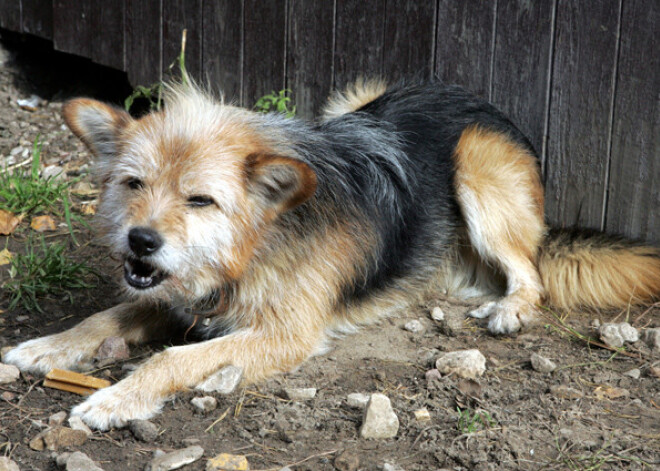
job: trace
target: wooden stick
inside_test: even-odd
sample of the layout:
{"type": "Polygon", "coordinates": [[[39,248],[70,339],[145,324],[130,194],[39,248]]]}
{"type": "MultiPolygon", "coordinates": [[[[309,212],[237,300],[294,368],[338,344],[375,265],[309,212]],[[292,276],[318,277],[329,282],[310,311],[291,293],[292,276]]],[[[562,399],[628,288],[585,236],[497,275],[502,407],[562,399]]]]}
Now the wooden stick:
{"type": "Polygon", "coordinates": [[[83,387],[68,383],[47,379],[43,380],[43,386],[64,391],[74,393],[81,395],[90,395],[94,393],[97,389],[83,387]]]}
{"type": "Polygon", "coordinates": [[[110,381],[70,371],[58,369],[52,369],[46,376],[47,379],[57,382],[66,383],[87,388],[100,389],[107,387],[111,385],[110,381]]]}

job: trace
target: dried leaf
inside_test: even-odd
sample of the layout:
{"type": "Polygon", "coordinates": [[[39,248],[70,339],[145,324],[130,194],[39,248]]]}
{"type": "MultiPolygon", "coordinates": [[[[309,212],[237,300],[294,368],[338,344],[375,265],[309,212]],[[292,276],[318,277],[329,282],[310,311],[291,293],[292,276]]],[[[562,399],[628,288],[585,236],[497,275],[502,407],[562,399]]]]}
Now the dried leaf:
{"type": "MultiPolygon", "coordinates": [[[[1,251],[0,252],[0,266],[9,264],[10,263],[13,256],[13,254],[6,248],[1,251]]],[[[0,310],[1,314],[2,310],[0,310]]]]}
{"type": "Polygon", "coordinates": [[[598,386],[594,391],[595,396],[598,400],[609,399],[616,399],[630,396],[629,395],[629,391],[625,389],[607,386],[598,386]]]}
{"type": "Polygon", "coordinates": [[[81,205],[81,213],[84,215],[92,215],[96,214],[97,206],[96,202],[89,202],[91,203],[81,205]]]}
{"type": "Polygon", "coordinates": [[[22,217],[16,215],[8,211],[0,209],[0,235],[8,235],[12,234],[20,222],[22,217]]]}
{"type": "Polygon", "coordinates": [[[37,216],[32,219],[30,224],[31,228],[38,232],[56,231],[56,226],[55,222],[51,216],[47,215],[37,216]]]}

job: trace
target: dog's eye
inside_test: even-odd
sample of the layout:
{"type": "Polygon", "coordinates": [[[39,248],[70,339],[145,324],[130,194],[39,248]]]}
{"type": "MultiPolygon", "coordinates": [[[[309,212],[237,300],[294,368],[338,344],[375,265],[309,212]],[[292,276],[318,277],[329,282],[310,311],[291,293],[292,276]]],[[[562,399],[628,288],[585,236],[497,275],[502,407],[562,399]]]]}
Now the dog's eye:
{"type": "Polygon", "coordinates": [[[125,180],[124,179],[124,184],[130,188],[131,189],[135,190],[143,188],[144,184],[142,180],[139,179],[134,177],[131,177],[125,180]]]}
{"type": "Polygon", "coordinates": [[[216,203],[211,197],[203,195],[195,195],[187,198],[187,205],[191,207],[202,207],[212,205],[216,203]]]}

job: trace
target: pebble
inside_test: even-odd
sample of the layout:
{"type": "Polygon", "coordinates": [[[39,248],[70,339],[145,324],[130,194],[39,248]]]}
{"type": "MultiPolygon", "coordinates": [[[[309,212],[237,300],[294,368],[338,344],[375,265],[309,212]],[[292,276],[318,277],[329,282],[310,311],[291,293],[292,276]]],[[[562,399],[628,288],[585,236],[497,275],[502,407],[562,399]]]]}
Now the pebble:
{"type": "Polygon", "coordinates": [[[367,439],[383,439],[395,437],[398,432],[399,424],[398,418],[392,408],[390,400],[387,396],[379,393],[372,394],[364,413],[362,425],[360,429],[360,437],[367,439]]]}
{"type": "Polygon", "coordinates": [[[284,394],[287,399],[296,401],[301,400],[308,400],[312,399],[316,396],[317,390],[316,388],[284,388],[284,394]]]}
{"type": "Polygon", "coordinates": [[[580,399],[585,395],[581,391],[565,385],[559,385],[557,386],[552,386],[549,391],[555,396],[561,399],[580,399]]]}
{"type": "Polygon", "coordinates": [[[7,457],[2,456],[4,457],[0,457],[0,471],[20,471],[18,465],[13,461],[7,457]]]}
{"type": "Polygon", "coordinates": [[[649,346],[652,350],[656,351],[660,351],[660,328],[652,328],[646,330],[644,334],[644,340],[649,346]]]}
{"type": "Polygon", "coordinates": [[[442,333],[448,336],[454,337],[458,336],[464,327],[464,315],[459,313],[454,312],[450,312],[446,313],[444,318],[440,325],[440,329],[442,333]]]}
{"type": "Polygon", "coordinates": [[[419,422],[423,422],[431,420],[431,417],[429,412],[427,408],[423,408],[414,411],[414,415],[417,421],[419,422]]]}
{"type": "Polygon", "coordinates": [[[335,468],[339,471],[358,471],[360,464],[360,460],[356,453],[352,451],[345,450],[338,455],[335,459],[333,464],[335,468]]]}
{"type": "Polygon", "coordinates": [[[196,397],[191,400],[192,405],[198,410],[204,412],[209,412],[215,410],[217,407],[217,401],[214,397],[208,396],[202,397],[196,397]]]}
{"type": "Polygon", "coordinates": [[[635,342],[640,339],[638,331],[626,322],[622,323],[606,323],[601,325],[598,330],[601,341],[602,341],[609,346],[616,348],[622,347],[625,342],[635,342]]]}
{"type": "Polygon", "coordinates": [[[368,403],[370,398],[369,395],[361,393],[352,393],[347,396],[347,403],[350,407],[355,408],[363,409],[368,403]]]}
{"type": "Polygon", "coordinates": [[[400,466],[394,463],[389,463],[387,462],[383,464],[382,469],[384,471],[404,471],[404,469],[400,466]]]}
{"type": "Polygon", "coordinates": [[[232,365],[228,365],[210,376],[203,382],[196,386],[196,389],[206,392],[216,392],[222,394],[230,394],[236,390],[242,379],[243,373],[243,369],[232,365]]]}
{"type": "Polygon", "coordinates": [[[419,333],[424,331],[425,329],[423,324],[418,320],[412,320],[404,324],[404,329],[410,332],[415,333],[419,333]]]}
{"type": "Polygon", "coordinates": [[[0,396],[2,399],[9,402],[15,399],[16,396],[17,395],[9,391],[4,391],[0,396]]]}
{"type": "Polygon", "coordinates": [[[52,427],[59,426],[63,424],[66,419],[67,415],[66,411],[61,411],[59,412],[51,415],[48,419],[48,425],[52,427]]]}
{"type": "Polygon", "coordinates": [[[113,362],[117,360],[124,360],[129,358],[130,354],[128,346],[124,338],[120,337],[108,337],[103,342],[97,351],[95,356],[95,360],[102,363],[113,362]]]}
{"type": "Polygon", "coordinates": [[[454,374],[460,377],[467,378],[475,378],[480,376],[485,372],[486,366],[485,367],[486,360],[479,350],[475,349],[445,353],[436,362],[436,367],[439,372],[443,374],[454,374]]]}
{"type": "Polygon", "coordinates": [[[538,354],[534,353],[530,358],[531,364],[533,369],[539,372],[545,373],[549,373],[555,370],[557,366],[554,362],[538,354]]]}
{"type": "Polygon", "coordinates": [[[87,426],[79,416],[71,416],[68,420],[69,427],[74,430],[78,430],[82,431],[87,434],[88,437],[93,434],[92,430],[87,426]]]}
{"type": "Polygon", "coordinates": [[[29,446],[34,450],[39,451],[46,449],[54,451],[60,448],[79,446],[83,445],[87,441],[88,435],[82,431],[64,427],[57,427],[48,429],[38,435],[29,442],[29,446]]]}
{"type": "Polygon", "coordinates": [[[70,456],[71,456],[71,452],[64,452],[59,454],[55,453],[53,454],[57,466],[62,468],[66,466],[66,463],[70,456]]]}
{"type": "Polygon", "coordinates": [[[207,461],[206,468],[207,471],[249,471],[249,464],[246,457],[242,455],[234,455],[226,453],[221,453],[207,461]]]}
{"type": "Polygon", "coordinates": [[[441,380],[442,376],[440,372],[436,367],[425,372],[425,377],[427,381],[437,380],[441,380]]]}
{"type": "Polygon", "coordinates": [[[431,311],[431,318],[435,321],[439,322],[444,320],[445,316],[444,312],[441,308],[436,306],[431,311]]]}
{"type": "Polygon", "coordinates": [[[199,446],[193,446],[163,454],[152,459],[145,469],[145,471],[167,471],[177,469],[194,462],[200,459],[204,455],[204,450],[199,446]]]}
{"type": "Polygon", "coordinates": [[[48,165],[43,168],[41,172],[42,179],[52,179],[56,180],[65,178],[64,170],[61,166],[57,165],[48,165]]]}
{"type": "Polygon", "coordinates": [[[641,375],[641,371],[639,369],[635,368],[633,369],[632,369],[623,373],[626,376],[630,377],[634,379],[639,379],[641,375]]]}
{"type": "Polygon", "coordinates": [[[2,363],[0,363],[0,384],[4,384],[9,383],[16,381],[20,377],[20,373],[19,369],[15,366],[2,363]]]}
{"type": "Polygon", "coordinates": [[[77,451],[72,453],[71,453],[66,462],[66,471],[104,471],[94,461],[85,454],[81,452],[77,451]]]}
{"type": "Polygon", "coordinates": [[[146,420],[134,420],[129,423],[129,428],[132,433],[134,437],[141,441],[148,443],[153,442],[158,436],[158,427],[154,424],[146,420]]]}

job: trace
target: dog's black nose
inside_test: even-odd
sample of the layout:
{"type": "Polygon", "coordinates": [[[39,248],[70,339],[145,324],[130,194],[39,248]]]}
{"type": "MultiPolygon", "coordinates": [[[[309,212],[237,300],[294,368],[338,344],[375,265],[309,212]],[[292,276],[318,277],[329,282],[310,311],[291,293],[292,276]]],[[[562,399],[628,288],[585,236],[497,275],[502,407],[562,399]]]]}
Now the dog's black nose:
{"type": "Polygon", "coordinates": [[[160,248],[163,244],[163,240],[159,234],[155,230],[144,227],[135,227],[130,230],[128,235],[129,247],[137,256],[144,256],[152,254],[160,248]]]}

